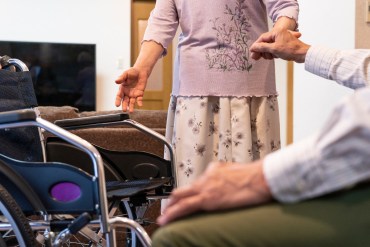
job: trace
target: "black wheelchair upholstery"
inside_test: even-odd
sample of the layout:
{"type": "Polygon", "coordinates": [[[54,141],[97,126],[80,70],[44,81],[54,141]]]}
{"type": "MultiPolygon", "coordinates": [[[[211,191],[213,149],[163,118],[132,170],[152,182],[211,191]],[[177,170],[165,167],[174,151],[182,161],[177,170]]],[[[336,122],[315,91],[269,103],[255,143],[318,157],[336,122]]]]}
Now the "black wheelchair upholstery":
{"type": "MultiPolygon", "coordinates": [[[[95,146],[103,158],[106,170],[106,176],[107,180],[131,180],[140,179],[163,178],[171,178],[172,176],[171,161],[162,158],[150,153],[138,151],[126,151],[124,152],[120,151],[108,150],[95,145],[95,146]]],[[[89,165],[89,157],[76,147],[67,143],[59,138],[53,137],[49,137],[46,141],[46,152],[48,161],[62,161],[66,163],[75,165],[88,172],[91,172],[91,165],[89,165]]]]}
{"type": "MultiPolygon", "coordinates": [[[[49,214],[77,214],[85,212],[90,213],[96,213],[96,206],[98,203],[97,185],[92,176],[82,170],[67,164],[52,162],[45,163],[41,162],[25,162],[9,158],[0,154],[0,162],[1,166],[0,177],[1,184],[8,190],[21,207],[23,212],[29,214],[37,211],[46,212],[49,214]],[[58,198],[57,193],[52,192],[60,185],[66,183],[73,184],[75,189],[77,189],[81,192],[70,198],[58,198]]],[[[58,194],[67,194],[72,191],[61,191],[58,194]]],[[[58,189],[63,190],[63,188],[58,189]]]]}
{"type": "MultiPolygon", "coordinates": [[[[32,108],[37,106],[37,102],[33,87],[32,79],[30,73],[26,71],[20,71],[15,73],[6,69],[9,65],[9,61],[7,64],[3,58],[2,61],[2,65],[3,69],[0,70],[0,76],[1,80],[0,87],[0,98],[1,102],[0,107],[0,112],[22,109],[32,108]]],[[[0,139],[1,137],[0,148],[2,154],[25,161],[43,161],[41,146],[39,140],[39,133],[36,127],[23,127],[25,128],[7,129],[0,130],[0,139]],[[18,141],[22,139],[22,143],[18,141]]]]}

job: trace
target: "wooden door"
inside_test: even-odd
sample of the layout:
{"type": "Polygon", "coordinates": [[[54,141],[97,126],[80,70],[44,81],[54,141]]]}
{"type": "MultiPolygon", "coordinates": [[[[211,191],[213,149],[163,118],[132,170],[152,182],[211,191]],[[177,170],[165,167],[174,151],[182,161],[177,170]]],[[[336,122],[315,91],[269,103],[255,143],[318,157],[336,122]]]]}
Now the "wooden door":
{"type": "MultiPolygon", "coordinates": [[[[168,54],[157,62],[149,79],[143,100],[143,105],[140,109],[158,110],[159,109],[167,109],[169,102],[172,85],[172,44],[168,49],[168,54]]],[[[139,52],[140,46],[150,13],[155,5],[155,0],[133,0],[132,4],[131,27],[131,65],[134,64],[139,52]]]]}

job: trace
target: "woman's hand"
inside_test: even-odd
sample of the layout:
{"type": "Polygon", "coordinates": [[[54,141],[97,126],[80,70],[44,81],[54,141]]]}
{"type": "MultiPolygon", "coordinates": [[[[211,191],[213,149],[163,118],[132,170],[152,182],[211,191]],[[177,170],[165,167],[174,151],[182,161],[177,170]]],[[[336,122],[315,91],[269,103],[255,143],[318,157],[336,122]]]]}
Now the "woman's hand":
{"type": "Polygon", "coordinates": [[[143,105],[143,99],[144,93],[148,80],[153,68],[157,61],[162,55],[164,51],[164,49],[161,44],[159,44],[154,41],[144,41],[141,46],[140,52],[134,66],[127,70],[122,73],[115,81],[116,83],[120,85],[118,91],[116,95],[115,103],[116,107],[122,105],[122,109],[125,113],[126,111],[133,112],[135,105],[136,103],[139,107],[143,105]]]}
{"type": "Polygon", "coordinates": [[[128,109],[129,112],[133,112],[136,104],[140,107],[143,105],[143,98],[146,85],[147,84],[148,74],[137,69],[133,67],[123,72],[115,81],[118,84],[120,84],[118,91],[116,95],[115,103],[116,107],[122,105],[122,109],[125,113],[128,109]]]}

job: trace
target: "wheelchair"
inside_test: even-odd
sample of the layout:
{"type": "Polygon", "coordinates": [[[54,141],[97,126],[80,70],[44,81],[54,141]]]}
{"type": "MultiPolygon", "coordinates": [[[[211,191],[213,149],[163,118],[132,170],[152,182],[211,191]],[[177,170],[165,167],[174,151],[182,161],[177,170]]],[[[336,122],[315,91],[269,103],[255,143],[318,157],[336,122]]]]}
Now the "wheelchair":
{"type": "Polygon", "coordinates": [[[54,124],[38,117],[37,105],[28,69],[22,61],[1,56],[0,61],[3,68],[0,72],[0,78],[6,77],[4,88],[0,92],[1,101],[1,92],[6,92],[5,99],[15,95],[22,100],[6,102],[6,109],[0,107],[1,150],[0,157],[0,246],[61,246],[68,243],[72,237],[83,236],[88,242],[83,246],[117,246],[117,228],[128,228],[126,245],[131,246],[150,246],[152,241],[140,222],[142,213],[150,201],[165,198],[175,186],[174,156],[172,148],[164,137],[141,124],[131,120],[127,114],[115,114],[58,121],[54,124]],[[152,154],[138,151],[126,152],[111,151],[93,145],[68,131],[80,128],[92,128],[121,125],[123,124],[131,126],[162,142],[168,149],[171,159],[167,160],[152,154]],[[125,217],[114,215],[118,209],[127,213],[125,217]],[[52,135],[44,139],[44,132],[52,135]]]}

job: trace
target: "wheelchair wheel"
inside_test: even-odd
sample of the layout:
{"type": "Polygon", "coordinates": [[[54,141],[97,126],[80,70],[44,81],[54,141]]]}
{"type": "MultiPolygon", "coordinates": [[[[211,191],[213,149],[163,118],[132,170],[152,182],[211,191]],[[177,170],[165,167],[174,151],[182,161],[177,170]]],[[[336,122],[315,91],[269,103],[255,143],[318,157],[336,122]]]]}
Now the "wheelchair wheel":
{"type": "MultiPolygon", "coordinates": [[[[158,227],[155,221],[160,212],[160,203],[161,199],[157,198],[146,198],[142,201],[131,201],[125,200],[121,201],[120,205],[120,211],[126,213],[126,217],[130,219],[134,220],[142,226],[143,226],[146,231],[150,236],[158,227]]],[[[142,244],[139,239],[135,232],[129,229],[126,229],[125,232],[126,239],[125,244],[126,247],[142,247],[142,244]]]]}
{"type": "Polygon", "coordinates": [[[33,233],[27,219],[18,205],[4,187],[0,185],[0,235],[0,246],[5,243],[5,246],[12,246],[31,247],[36,246],[36,244],[33,233]]]}

